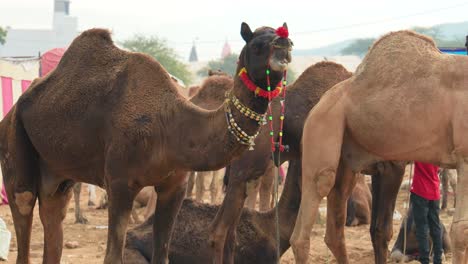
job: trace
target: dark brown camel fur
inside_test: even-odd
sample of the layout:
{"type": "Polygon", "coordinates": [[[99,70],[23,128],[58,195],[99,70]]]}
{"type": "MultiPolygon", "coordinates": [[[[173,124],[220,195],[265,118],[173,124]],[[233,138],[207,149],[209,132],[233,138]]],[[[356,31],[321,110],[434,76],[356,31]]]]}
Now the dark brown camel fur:
{"type": "Polygon", "coordinates": [[[457,168],[459,177],[457,188],[457,204],[451,228],[451,236],[453,248],[453,263],[459,264],[468,262],[468,201],[465,195],[468,191],[468,181],[462,180],[468,164],[468,142],[463,135],[466,128],[468,80],[466,74],[468,67],[468,57],[442,54],[431,39],[410,31],[400,31],[387,34],[374,43],[352,78],[338,84],[328,91],[310,113],[304,125],[302,155],[303,169],[301,206],[291,241],[295,257],[297,263],[307,263],[310,247],[309,238],[321,199],[325,196],[333,212],[329,213],[330,219],[327,224],[326,241],[338,263],[348,263],[343,227],[345,222],[346,203],[355,181],[355,173],[376,162],[388,160],[416,160],[435,164],[450,168],[457,168]]]}
{"type": "MultiPolygon", "coordinates": [[[[185,195],[187,170],[214,170],[223,167],[249,147],[247,141],[239,142],[232,130],[228,130],[225,108],[221,107],[214,111],[203,110],[189,102],[180,94],[166,71],[154,60],[146,55],[124,51],[115,47],[107,30],[93,29],[84,32],[73,41],[56,69],[45,77],[36,81],[19,99],[10,117],[4,120],[8,145],[2,146],[1,157],[18,243],[18,263],[29,263],[29,248],[33,207],[38,197],[40,205],[39,210],[44,229],[44,263],[60,263],[63,240],[62,221],[74,182],[85,182],[104,187],[109,195],[109,228],[105,263],[122,263],[124,240],[134,197],[142,187],[153,185],[158,193],[157,208],[155,213],[152,263],[167,263],[167,255],[174,222],[185,195]]],[[[239,58],[238,71],[245,66],[250,77],[261,87],[266,87],[266,64],[271,66],[270,77],[273,83],[279,82],[290,59],[291,41],[277,36],[273,28],[263,27],[252,32],[247,24],[242,23],[241,34],[246,43],[239,58]]],[[[268,103],[266,99],[254,96],[237,77],[232,93],[249,108],[258,113],[265,113],[268,103]]],[[[232,108],[232,118],[247,135],[254,135],[259,129],[258,122],[248,119],[232,108]]]]}
{"type": "MultiPolygon", "coordinates": [[[[197,264],[212,263],[209,257],[210,247],[208,243],[209,227],[219,208],[219,205],[200,204],[186,198],[179,214],[179,219],[175,225],[173,238],[169,254],[170,263],[190,263],[197,264]]],[[[250,264],[263,264],[278,263],[278,258],[276,252],[276,234],[275,213],[274,209],[267,212],[259,212],[244,208],[241,215],[237,233],[238,242],[234,248],[235,263],[250,264]]],[[[300,202],[300,163],[292,161],[281,197],[278,206],[280,226],[280,252],[281,256],[289,247],[289,238],[292,233],[294,223],[300,202]]],[[[152,217],[148,221],[128,232],[125,254],[125,264],[148,264],[152,253],[151,235],[152,217]]]]}

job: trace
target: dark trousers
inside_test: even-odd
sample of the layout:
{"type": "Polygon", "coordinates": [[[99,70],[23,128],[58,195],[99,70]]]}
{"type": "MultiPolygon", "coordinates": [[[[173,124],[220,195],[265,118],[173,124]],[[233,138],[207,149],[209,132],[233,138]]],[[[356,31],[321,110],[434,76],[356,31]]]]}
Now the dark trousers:
{"type": "Polygon", "coordinates": [[[442,239],[440,222],[439,217],[439,213],[440,209],[439,204],[439,200],[431,201],[433,200],[428,200],[413,193],[411,193],[411,200],[416,230],[416,237],[418,242],[420,258],[420,262],[424,264],[429,264],[429,259],[430,249],[428,235],[429,230],[433,243],[432,251],[434,255],[434,264],[442,264],[441,256],[442,258],[442,239]]]}

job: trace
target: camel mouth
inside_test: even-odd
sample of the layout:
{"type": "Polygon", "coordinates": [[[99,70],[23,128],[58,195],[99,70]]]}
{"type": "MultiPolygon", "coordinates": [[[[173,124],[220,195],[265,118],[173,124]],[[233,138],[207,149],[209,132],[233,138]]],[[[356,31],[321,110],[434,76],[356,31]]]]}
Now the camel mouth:
{"type": "Polygon", "coordinates": [[[285,59],[280,60],[273,58],[270,61],[270,66],[273,71],[283,71],[287,69],[290,61],[289,60],[285,58],[285,59]]]}

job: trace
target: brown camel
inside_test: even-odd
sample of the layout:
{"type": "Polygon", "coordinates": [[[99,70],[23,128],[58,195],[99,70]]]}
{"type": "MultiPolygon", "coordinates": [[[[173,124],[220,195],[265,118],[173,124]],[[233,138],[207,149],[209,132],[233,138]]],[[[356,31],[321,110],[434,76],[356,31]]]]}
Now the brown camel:
{"type": "MultiPolygon", "coordinates": [[[[210,254],[210,248],[208,244],[209,227],[219,208],[219,205],[198,204],[187,198],[183,204],[179,215],[179,219],[174,228],[174,234],[169,253],[170,263],[191,263],[196,264],[211,263],[210,254]]],[[[235,263],[250,264],[264,264],[277,263],[279,259],[276,254],[276,232],[275,213],[274,209],[267,212],[259,212],[243,208],[237,232],[238,242],[234,247],[235,263]]],[[[281,256],[290,247],[289,243],[300,202],[300,190],[301,166],[300,162],[292,161],[284,189],[278,204],[280,227],[280,252],[281,256]]],[[[153,218],[151,217],[148,221],[128,232],[125,253],[125,264],[148,264],[152,250],[151,237],[151,229],[153,218]]]]}
{"type": "Polygon", "coordinates": [[[356,185],[347,202],[346,226],[353,226],[369,224],[371,219],[371,209],[372,207],[371,202],[372,196],[369,187],[366,182],[364,175],[360,174],[357,180],[356,185]]]}
{"type": "MultiPolygon", "coordinates": [[[[186,172],[193,170],[214,170],[225,166],[231,160],[251,146],[259,127],[259,122],[244,115],[229,101],[215,111],[208,111],[195,106],[178,93],[175,85],[160,64],[146,55],[119,50],[113,43],[107,30],[93,29],[84,32],[73,41],[56,69],[50,74],[34,82],[28,90],[19,99],[14,110],[3,122],[8,144],[1,151],[2,168],[5,174],[18,243],[18,263],[29,263],[29,246],[33,208],[37,197],[40,202],[40,214],[44,229],[44,263],[60,263],[63,240],[62,224],[70,194],[70,187],[76,182],[86,182],[106,188],[109,198],[109,228],[105,263],[122,263],[124,240],[133,199],[142,187],[153,185],[158,193],[157,208],[155,213],[152,263],[166,263],[172,228],[186,191],[186,172]]],[[[255,82],[257,86],[266,87],[267,80],[266,69],[269,64],[271,83],[279,83],[291,58],[290,53],[292,43],[286,36],[279,36],[271,27],[262,27],[253,32],[244,22],[241,27],[241,34],[246,43],[239,58],[238,72],[245,67],[247,71],[243,76],[255,82]]],[[[230,100],[238,99],[246,108],[261,115],[266,112],[268,100],[251,92],[241,79],[236,77],[230,100]]],[[[268,93],[262,88],[256,92],[268,93]]]]}
{"type": "Polygon", "coordinates": [[[310,113],[304,125],[303,140],[303,158],[302,201],[291,242],[297,263],[307,263],[309,251],[309,238],[320,200],[327,195],[327,203],[332,210],[328,215],[325,241],[339,263],[348,263],[343,228],[346,209],[346,201],[355,182],[355,173],[375,162],[386,160],[415,160],[437,164],[446,167],[457,168],[459,177],[457,196],[457,206],[451,229],[452,244],[454,248],[453,263],[462,264],[467,263],[468,233],[468,205],[464,195],[468,190],[468,185],[464,180],[464,172],[467,167],[468,146],[464,136],[468,123],[465,118],[468,113],[466,106],[468,81],[466,73],[468,69],[468,57],[442,54],[431,39],[410,31],[400,31],[388,34],[376,41],[366,56],[353,77],[336,85],[326,93],[310,113]]]}
{"type": "MultiPolygon", "coordinates": [[[[269,129],[265,126],[260,130],[260,134],[256,141],[256,147],[254,151],[245,152],[240,158],[232,162],[226,172],[229,182],[224,200],[216,216],[210,229],[209,241],[217,249],[224,249],[224,263],[233,263],[233,252],[235,237],[235,230],[245,201],[248,182],[254,181],[264,174],[271,163],[271,150],[269,134],[269,129]]],[[[300,160],[300,143],[302,135],[302,127],[307,114],[313,106],[317,103],[324,92],[337,83],[352,76],[345,68],[338,64],[331,62],[322,62],[311,66],[303,72],[295,82],[288,87],[285,100],[284,139],[284,144],[289,145],[289,151],[281,154],[281,161],[294,160],[300,160]]],[[[274,120],[279,120],[279,100],[274,100],[273,105],[274,120]]]]}
{"type": "MultiPolygon", "coordinates": [[[[441,209],[443,210],[447,209],[448,198],[449,190],[449,184],[452,189],[454,196],[456,195],[457,175],[456,170],[446,169],[442,169],[440,172],[441,183],[442,187],[442,196],[441,209]]],[[[455,208],[456,204],[456,200],[454,197],[454,202],[453,207],[455,208]]]]}

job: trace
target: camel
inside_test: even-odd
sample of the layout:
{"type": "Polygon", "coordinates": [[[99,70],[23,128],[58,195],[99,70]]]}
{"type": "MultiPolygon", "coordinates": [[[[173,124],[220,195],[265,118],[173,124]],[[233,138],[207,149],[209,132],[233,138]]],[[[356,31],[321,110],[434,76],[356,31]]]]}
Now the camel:
{"type": "Polygon", "coordinates": [[[101,29],[87,30],[77,37],[68,48],[57,68],[44,78],[37,79],[19,99],[14,110],[9,113],[0,126],[0,132],[6,139],[1,151],[2,168],[7,185],[18,244],[18,263],[29,263],[29,246],[33,208],[37,197],[40,202],[39,211],[44,228],[44,263],[60,263],[63,240],[62,223],[74,182],[84,182],[97,185],[106,189],[109,196],[109,225],[105,263],[122,263],[126,230],[134,196],[145,186],[154,186],[158,194],[154,225],[152,263],[166,263],[174,223],[185,194],[187,171],[215,170],[223,167],[244,151],[254,147],[253,142],[261,124],[256,118],[266,112],[268,100],[258,95],[272,94],[278,90],[266,91],[267,75],[273,84],[279,83],[291,58],[292,41],[288,38],[286,23],[278,30],[268,27],[261,27],[253,32],[245,22],[241,24],[241,35],[246,43],[240,55],[237,72],[242,72],[243,79],[236,77],[229,98],[223,106],[213,111],[204,110],[187,101],[177,90],[169,75],[158,62],[146,55],[124,51],[114,46],[109,31],[101,29]],[[241,113],[231,101],[236,98],[253,114],[253,119],[241,113]],[[245,84],[245,80],[250,80],[250,87],[245,84]]]}
{"type": "Polygon", "coordinates": [[[369,187],[365,181],[364,175],[360,174],[357,180],[356,185],[347,202],[346,222],[346,226],[353,226],[369,224],[371,219],[371,210],[372,206],[371,204],[372,196],[369,187]]]}
{"type": "MultiPolygon", "coordinates": [[[[210,263],[210,247],[208,243],[209,227],[219,208],[219,205],[198,204],[187,198],[183,204],[179,215],[179,219],[174,228],[174,236],[169,253],[170,263],[210,263]]],[[[275,208],[265,213],[243,208],[237,232],[238,242],[235,246],[235,263],[265,263],[277,263],[279,259],[276,254],[276,237],[275,208]]],[[[284,190],[278,204],[280,227],[280,241],[281,255],[289,249],[289,240],[300,202],[300,190],[301,166],[300,162],[293,161],[286,180],[284,190]]],[[[128,232],[125,253],[125,264],[147,264],[152,253],[151,236],[151,229],[153,218],[151,217],[144,223],[128,232]]]]}
{"type": "MultiPolygon", "coordinates": [[[[412,206],[410,205],[408,212],[406,224],[406,244],[405,243],[405,229],[404,222],[402,222],[400,228],[397,239],[392,249],[390,260],[398,262],[406,262],[415,259],[415,255],[419,255],[418,243],[416,237],[414,219],[413,211],[412,210],[412,206]],[[403,249],[405,245],[406,245],[405,255],[403,254],[404,250],[403,249]]],[[[445,225],[441,221],[442,240],[444,253],[451,252],[451,245],[449,236],[446,230],[445,225]]],[[[429,238],[432,245],[432,240],[430,236],[429,238]]]]}
{"type": "MultiPolygon", "coordinates": [[[[269,134],[269,130],[266,126],[261,129],[255,143],[255,150],[243,153],[241,157],[230,164],[226,172],[229,180],[226,191],[226,195],[220,208],[209,230],[209,242],[217,251],[224,250],[224,263],[233,263],[233,252],[235,237],[235,229],[239,220],[246,196],[247,185],[264,175],[271,163],[271,150],[269,134]]],[[[288,152],[281,153],[281,161],[300,160],[300,143],[302,135],[302,126],[308,112],[319,100],[321,95],[332,86],[350,77],[351,73],[342,66],[332,62],[321,62],[307,68],[294,83],[288,86],[285,102],[284,136],[283,142],[290,147],[288,152]]],[[[279,100],[273,100],[273,107],[274,120],[279,120],[279,100]]],[[[278,125],[279,121],[273,124],[278,125]]]]}
{"type": "MultiPolygon", "coordinates": [[[[85,216],[83,215],[80,204],[80,200],[82,183],[76,183],[73,188],[73,193],[75,205],[75,223],[84,224],[90,223],[89,222],[85,216]]],[[[94,202],[96,198],[96,187],[93,185],[89,185],[88,183],[88,206],[95,206],[94,202]]]]}
{"type": "MultiPolygon", "coordinates": [[[[456,170],[444,169],[443,168],[440,172],[441,183],[442,187],[442,194],[441,209],[443,210],[447,209],[449,186],[450,185],[455,197],[456,193],[457,177],[456,170]]],[[[454,202],[453,207],[455,208],[456,204],[456,200],[454,197],[454,202]]]]}
{"type": "Polygon", "coordinates": [[[451,236],[453,248],[453,264],[467,263],[468,229],[468,205],[464,195],[468,190],[468,185],[464,181],[464,172],[467,166],[468,146],[463,136],[468,123],[464,118],[468,113],[468,109],[464,108],[468,94],[466,89],[468,82],[466,75],[468,68],[468,57],[448,55],[440,53],[432,39],[411,31],[399,31],[387,34],[375,42],[358,68],[354,76],[336,85],[327,92],[309,114],[305,123],[303,132],[302,155],[303,172],[301,205],[291,242],[295,257],[297,263],[307,263],[310,244],[309,239],[320,200],[326,195],[329,208],[325,241],[339,263],[348,263],[343,227],[345,222],[346,201],[355,183],[355,173],[376,162],[388,160],[405,161],[416,160],[440,165],[447,168],[457,168],[459,179],[456,196],[457,206],[451,229],[451,236]]]}

